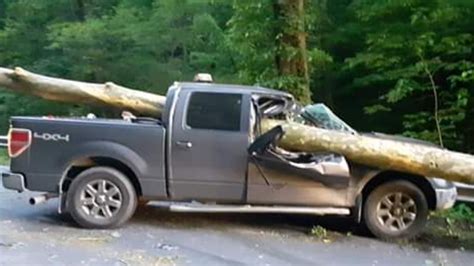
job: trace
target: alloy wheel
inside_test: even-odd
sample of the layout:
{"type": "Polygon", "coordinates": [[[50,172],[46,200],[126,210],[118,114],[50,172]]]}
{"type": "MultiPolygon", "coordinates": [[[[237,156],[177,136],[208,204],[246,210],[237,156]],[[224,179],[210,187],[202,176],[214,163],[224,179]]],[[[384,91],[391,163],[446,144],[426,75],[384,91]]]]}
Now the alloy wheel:
{"type": "Polygon", "coordinates": [[[417,214],[417,210],[416,206],[415,201],[412,197],[404,193],[400,192],[396,192],[387,195],[380,200],[378,204],[376,213],[378,221],[382,226],[391,231],[402,231],[411,226],[411,224],[415,221],[417,214]]]}
{"type": "Polygon", "coordinates": [[[118,186],[111,182],[107,180],[103,179],[98,179],[87,183],[81,191],[80,198],[80,202],[82,211],[87,215],[92,217],[96,219],[109,219],[113,217],[119,211],[122,204],[122,194],[118,186]]]}

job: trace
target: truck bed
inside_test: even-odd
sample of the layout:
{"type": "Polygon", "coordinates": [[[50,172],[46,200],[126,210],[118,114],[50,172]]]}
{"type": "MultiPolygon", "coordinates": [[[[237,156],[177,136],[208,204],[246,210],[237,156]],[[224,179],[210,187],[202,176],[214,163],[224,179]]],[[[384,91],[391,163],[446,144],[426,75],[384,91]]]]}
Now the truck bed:
{"type": "Polygon", "coordinates": [[[165,193],[165,165],[164,161],[165,141],[165,128],[158,123],[133,123],[128,121],[116,119],[59,118],[29,117],[12,117],[11,122],[13,128],[24,128],[32,131],[32,142],[30,148],[18,157],[11,160],[11,171],[20,171],[27,169],[27,173],[22,172],[26,179],[25,185],[27,189],[40,191],[57,192],[59,183],[73,162],[89,158],[106,158],[122,162],[132,169],[143,184],[145,184],[143,194],[150,193],[154,195],[165,193]]]}

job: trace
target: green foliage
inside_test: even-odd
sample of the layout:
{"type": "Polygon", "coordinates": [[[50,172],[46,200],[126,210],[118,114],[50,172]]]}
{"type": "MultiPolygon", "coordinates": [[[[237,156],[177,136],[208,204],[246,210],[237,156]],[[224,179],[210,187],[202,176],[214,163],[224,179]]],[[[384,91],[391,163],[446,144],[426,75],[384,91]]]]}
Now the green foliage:
{"type": "Polygon", "coordinates": [[[466,204],[463,203],[456,206],[449,212],[447,217],[450,217],[451,219],[464,220],[474,224],[474,210],[466,204]]]}
{"type": "MultiPolygon", "coordinates": [[[[404,134],[413,137],[426,139],[435,142],[437,141],[436,125],[434,119],[434,100],[433,87],[436,89],[438,96],[441,133],[448,147],[462,149],[463,128],[461,124],[465,119],[469,99],[472,93],[471,89],[474,84],[472,78],[474,52],[472,48],[474,37],[472,30],[472,19],[474,12],[473,8],[466,8],[467,1],[423,1],[419,0],[405,1],[390,1],[358,1],[353,7],[358,24],[368,29],[364,39],[366,47],[347,60],[346,70],[363,74],[354,79],[354,88],[361,89],[376,87],[382,88],[379,101],[374,106],[383,105],[392,109],[396,106],[402,106],[404,134]],[[432,75],[434,84],[430,83],[432,75]]],[[[376,109],[369,107],[368,112],[376,109]]]]}
{"type": "MultiPolygon", "coordinates": [[[[60,0],[56,1],[42,0],[14,0],[0,2],[0,65],[6,67],[22,66],[26,69],[49,75],[93,82],[103,82],[110,81],[133,88],[141,89],[161,94],[165,94],[168,87],[176,80],[191,80],[196,72],[210,72],[219,81],[231,81],[235,79],[233,61],[225,41],[224,23],[229,20],[232,8],[231,4],[224,1],[200,0],[134,0],[92,1],[60,0]],[[77,3],[83,2],[83,8],[77,3]]],[[[0,129],[5,132],[9,115],[20,115],[51,114],[58,115],[79,115],[91,111],[90,107],[80,107],[43,101],[2,91],[0,95],[0,129]]],[[[93,108],[102,115],[108,114],[93,108]]]]}
{"type": "Polygon", "coordinates": [[[462,203],[457,205],[451,209],[445,210],[435,214],[439,217],[445,218],[447,223],[451,225],[456,221],[464,221],[469,223],[474,224],[474,211],[471,207],[464,203],[462,203]]]}
{"type": "Polygon", "coordinates": [[[310,233],[311,235],[315,236],[320,239],[324,239],[327,238],[328,234],[327,230],[323,227],[319,225],[315,226],[313,226],[310,233]]]}
{"type": "MultiPolygon", "coordinates": [[[[313,22],[317,11],[311,5],[318,1],[308,1],[305,6],[306,13],[304,18],[297,18],[290,16],[282,18],[275,8],[275,1],[267,0],[260,1],[235,1],[233,18],[228,22],[229,27],[227,37],[227,41],[236,58],[236,65],[239,72],[239,79],[245,83],[252,84],[256,83],[265,86],[288,91],[303,101],[308,101],[304,86],[304,77],[279,72],[277,60],[293,59],[299,56],[300,51],[291,46],[286,45],[281,42],[285,32],[307,32],[314,28],[313,22]]],[[[307,48],[307,58],[311,72],[320,68],[332,60],[331,56],[316,46],[307,48]]]]}
{"type": "Polygon", "coordinates": [[[71,22],[59,24],[50,27],[49,36],[51,42],[49,48],[61,55],[67,55],[66,60],[71,76],[89,80],[112,80],[117,83],[134,88],[141,88],[157,93],[165,93],[168,86],[175,80],[189,79],[197,72],[213,72],[219,77],[221,73],[225,75],[226,71],[219,71],[230,66],[223,42],[223,31],[206,11],[212,8],[211,1],[155,1],[150,8],[143,6],[132,6],[127,2],[119,4],[112,15],[95,19],[90,19],[84,22],[71,22]]]}
{"type": "Polygon", "coordinates": [[[0,165],[5,166],[3,165],[8,165],[10,160],[10,159],[8,155],[7,151],[4,147],[3,149],[0,149],[0,165]]]}
{"type": "Polygon", "coordinates": [[[239,71],[239,76],[241,80],[247,83],[257,83],[266,84],[271,83],[278,85],[273,79],[278,76],[276,68],[274,64],[275,59],[274,56],[277,50],[274,29],[276,26],[274,20],[268,18],[273,12],[271,1],[236,1],[234,5],[234,14],[232,18],[228,23],[230,27],[228,31],[228,36],[227,41],[238,59],[236,63],[239,71]]]}
{"type": "MultiPolygon", "coordinates": [[[[474,54],[474,2],[470,0],[337,0],[304,0],[305,14],[301,17],[279,12],[275,0],[244,1],[194,0],[0,0],[0,66],[12,67],[17,66],[48,75],[95,82],[111,81],[130,87],[163,94],[174,80],[191,80],[196,72],[210,72],[218,82],[257,84],[289,91],[304,102],[308,99],[307,80],[301,75],[283,73],[278,67],[279,60],[299,58],[301,51],[281,41],[285,33],[305,33],[310,85],[313,100],[326,103],[357,129],[395,133],[438,142],[433,93],[437,92],[439,123],[446,147],[474,153],[474,54]]],[[[10,115],[81,115],[91,111],[107,116],[111,113],[88,107],[53,103],[0,91],[0,131],[5,132],[10,115]]]]}

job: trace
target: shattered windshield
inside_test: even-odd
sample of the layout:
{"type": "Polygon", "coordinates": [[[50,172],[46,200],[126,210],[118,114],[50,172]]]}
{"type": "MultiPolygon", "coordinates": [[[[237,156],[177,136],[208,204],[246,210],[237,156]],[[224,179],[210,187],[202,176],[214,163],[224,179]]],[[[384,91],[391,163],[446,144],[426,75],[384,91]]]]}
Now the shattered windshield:
{"type": "Polygon", "coordinates": [[[306,124],[312,125],[316,127],[332,130],[347,132],[352,134],[356,134],[356,131],[348,125],[341,119],[336,115],[325,105],[321,103],[317,103],[319,104],[308,105],[300,109],[299,114],[295,119],[295,121],[306,124]]]}

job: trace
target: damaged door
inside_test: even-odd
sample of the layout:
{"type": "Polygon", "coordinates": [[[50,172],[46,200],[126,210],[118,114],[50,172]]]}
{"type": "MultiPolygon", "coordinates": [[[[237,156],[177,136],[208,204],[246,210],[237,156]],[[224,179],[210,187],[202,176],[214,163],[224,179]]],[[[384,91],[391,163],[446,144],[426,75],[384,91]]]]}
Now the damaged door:
{"type": "Polygon", "coordinates": [[[247,199],[249,203],[258,204],[278,204],[324,206],[348,206],[347,195],[350,182],[350,169],[346,159],[342,156],[328,153],[312,154],[289,152],[275,146],[277,140],[283,133],[282,129],[277,127],[257,138],[249,148],[250,158],[249,162],[247,199]]]}

